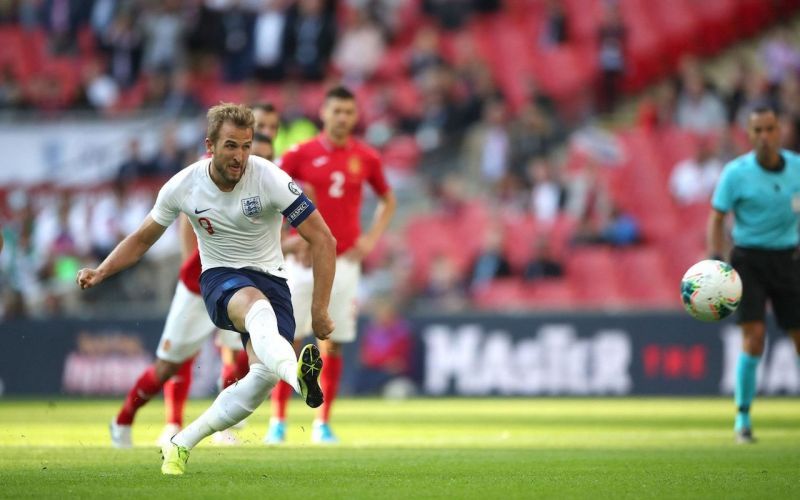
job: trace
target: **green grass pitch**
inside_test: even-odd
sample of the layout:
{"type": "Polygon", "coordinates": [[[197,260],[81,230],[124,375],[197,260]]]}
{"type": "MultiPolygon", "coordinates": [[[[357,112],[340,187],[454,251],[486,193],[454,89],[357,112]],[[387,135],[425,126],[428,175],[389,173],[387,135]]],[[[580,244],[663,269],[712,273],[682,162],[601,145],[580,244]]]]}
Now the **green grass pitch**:
{"type": "MultiPolygon", "coordinates": [[[[734,444],[732,429],[733,402],[729,399],[421,399],[395,402],[370,399],[343,399],[336,403],[334,427],[343,443],[322,448],[309,443],[310,410],[293,400],[289,415],[288,445],[270,448],[261,444],[269,413],[269,404],[262,405],[239,434],[245,444],[238,447],[221,447],[204,442],[192,452],[185,477],[163,477],[159,472],[160,456],[153,443],[162,428],[163,405],[157,400],[142,410],[134,427],[135,450],[114,450],[109,447],[106,426],[120,401],[70,400],[0,400],[0,498],[304,498],[568,498],[800,498],[800,399],[759,399],[753,410],[757,444],[746,446],[734,444]]],[[[186,417],[194,419],[210,401],[190,401],[186,417]]]]}

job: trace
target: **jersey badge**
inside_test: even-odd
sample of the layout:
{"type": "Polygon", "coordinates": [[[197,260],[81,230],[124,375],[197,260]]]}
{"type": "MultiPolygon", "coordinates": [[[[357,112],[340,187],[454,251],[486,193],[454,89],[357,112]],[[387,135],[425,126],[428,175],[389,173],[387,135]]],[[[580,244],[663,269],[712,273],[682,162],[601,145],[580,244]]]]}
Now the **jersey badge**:
{"type": "Polygon", "coordinates": [[[361,162],[359,157],[355,156],[350,156],[348,163],[348,170],[351,175],[360,175],[362,168],[361,162]]]}
{"type": "Polygon", "coordinates": [[[246,198],[241,200],[242,208],[244,215],[248,217],[252,217],[261,213],[262,211],[262,206],[261,201],[259,195],[254,197],[246,198]]]}
{"type": "Polygon", "coordinates": [[[289,181],[288,187],[289,191],[296,195],[301,195],[302,191],[298,185],[293,181],[289,181]]]}

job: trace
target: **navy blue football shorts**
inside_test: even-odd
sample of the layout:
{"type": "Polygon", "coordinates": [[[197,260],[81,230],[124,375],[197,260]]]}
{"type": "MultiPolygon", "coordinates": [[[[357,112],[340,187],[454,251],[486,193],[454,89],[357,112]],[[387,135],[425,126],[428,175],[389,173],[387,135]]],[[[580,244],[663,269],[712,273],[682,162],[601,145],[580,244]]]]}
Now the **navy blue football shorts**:
{"type": "Polygon", "coordinates": [[[278,333],[292,344],[294,338],[295,324],[290,291],[285,279],[277,277],[253,269],[238,269],[221,267],[208,269],[201,274],[200,280],[201,292],[209,315],[213,323],[219,328],[227,330],[237,331],[241,336],[244,347],[250,338],[247,332],[236,329],[228,316],[227,307],[230,300],[234,293],[242,288],[253,287],[259,290],[267,297],[277,317],[278,333]]]}

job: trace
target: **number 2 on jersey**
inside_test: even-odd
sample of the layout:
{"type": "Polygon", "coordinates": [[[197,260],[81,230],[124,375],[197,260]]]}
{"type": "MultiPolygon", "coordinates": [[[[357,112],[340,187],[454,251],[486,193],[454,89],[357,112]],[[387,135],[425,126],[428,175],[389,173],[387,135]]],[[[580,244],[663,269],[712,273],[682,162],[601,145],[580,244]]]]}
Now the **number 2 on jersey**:
{"type": "Polygon", "coordinates": [[[344,194],[344,190],[345,176],[343,172],[335,171],[331,173],[331,183],[328,194],[332,198],[341,198],[344,194]]]}

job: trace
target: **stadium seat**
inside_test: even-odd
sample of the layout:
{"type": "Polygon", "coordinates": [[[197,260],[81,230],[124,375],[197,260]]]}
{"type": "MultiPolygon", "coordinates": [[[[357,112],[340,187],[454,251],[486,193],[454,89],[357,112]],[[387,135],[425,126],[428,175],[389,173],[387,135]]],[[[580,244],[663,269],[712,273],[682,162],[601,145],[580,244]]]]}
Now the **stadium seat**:
{"type": "Polygon", "coordinates": [[[574,310],[575,299],[572,288],[568,282],[564,279],[548,279],[529,283],[524,283],[522,289],[523,303],[528,310],[574,310]]]}
{"type": "Polygon", "coordinates": [[[509,278],[507,279],[498,279],[484,285],[473,291],[472,298],[475,304],[480,309],[501,311],[518,310],[523,309],[525,293],[522,282],[517,278],[509,278]]]}
{"type": "Polygon", "coordinates": [[[660,250],[654,247],[642,247],[622,250],[617,253],[615,261],[617,265],[617,274],[620,278],[621,288],[627,304],[637,307],[673,308],[679,306],[678,280],[671,279],[667,272],[664,258],[660,250]]]}
{"type": "Polygon", "coordinates": [[[567,261],[566,276],[575,298],[582,306],[591,308],[602,307],[620,307],[624,302],[624,298],[620,290],[617,278],[613,251],[606,247],[583,247],[575,250],[567,261]]]}
{"type": "Polygon", "coordinates": [[[409,173],[415,169],[419,161],[421,155],[421,151],[414,137],[407,135],[398,135],[391,139],[382,149],[382,157],[384,165],[388,168],[398,171],[409,173]]]}
{"type": "Polygon", "coordinates": [[[714,55],[737,38],[736,9],[735,0],[705,0],[701,2],[692,2],[691,7],[699,17],[702,43],[698,49],[699,53],[703,55],[714,55]]]}

